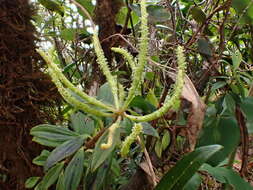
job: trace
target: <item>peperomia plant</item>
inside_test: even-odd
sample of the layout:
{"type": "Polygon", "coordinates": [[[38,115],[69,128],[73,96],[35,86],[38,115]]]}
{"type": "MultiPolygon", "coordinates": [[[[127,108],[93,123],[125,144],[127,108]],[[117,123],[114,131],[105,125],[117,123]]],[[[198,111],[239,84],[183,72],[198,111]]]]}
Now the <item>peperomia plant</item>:
{"type": "MultiPolygon", "coordinates": [[[[51,125],[40,125],[33,128],[30,133],[34,136],[34,141],[47,146],[56,147],[52,152],[44,152],[34,160],[34,163],[44,166],[46,174],[42,180],[34,189],[46,189],[58,180],[56,189],[77,189],[84,173],[84,167],[87,167],[86,174],[88,170],[93,172],[99,170],[98,168],[108,159],[113,159],[109,156],[112,155],[116,147],[120,147],[121,156],[127,156],[131,145],[143,131],[143,122],[148,122],[161,117],[170,109],[179,104],[181,92],[183,88],[185,71],[186,66],[183,48],[179,46],[176,52],[178,67],[176,82],[172,94],[168,94],[162,106],[158,109],[146,115],[141,115],[131,110],[130,103],[138,93],[143,81],[143,75],[147,63],[148,45],[148,16],[145,0],[141,0],[140,6],[141,8],[141,25],[140,30],[141,36],[139,42],[139,54],[136,61],[129,52],[121,48],[112,48],[113,51],[122,54],[131,67],[132,71],[132,83],[129,89],[124,88],[110,70],[98,37],[98,32],[94,26],[93,43],[95,52],[97,56],[97,61],[108,82],[113,98],[113,103],[109,104],[87,94],[72,84],[64,75],[61,70],[53,61],[52,57],[40,50],[38,51],[48,65],[48,71],[59,92],[66,101],[76,109],[88,114],[94,118],[104,118],[111,119],[111,124],[106,128],[100,123],[100,131],[87,134],[80,129],[72,131],[67,128],[51,125]],[[132,132],[122,142],[120,141],[121,123],[126,119],[131,121],[133,124],[132,132]],[[84,156],[92,153],[92,161],[87,165],[84,164],[84,156]],[[89,142],[96,142],[95,150],[89,151],[94,147],[90,146],[89,142]],[[68,163],[65,172],[63,166],[68,163]],[[69,160],[71,155],[75,155],[69,160]],[[64,158],[66,162],[61,162],[64,158]],[[133,115],[128,113],[136,113],[133,115]]],[[[30,178],[27,183],[28,188],[33,186],[31,184],[35,185],[39,178],[30,178]]]]}

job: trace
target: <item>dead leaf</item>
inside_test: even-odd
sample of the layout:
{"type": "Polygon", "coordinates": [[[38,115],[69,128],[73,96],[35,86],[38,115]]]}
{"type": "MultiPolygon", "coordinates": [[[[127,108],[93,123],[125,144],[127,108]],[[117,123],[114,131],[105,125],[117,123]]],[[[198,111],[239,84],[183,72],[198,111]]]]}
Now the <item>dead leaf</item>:
{"type": "MultiPolygon", "coordinates": [[[[201,131],[205,113],[205,107],[206,107],[204,103],[201,99],[193,84],[188,76],[186,74],[185,78],[183,90],[181,96],[181,97],[185,99],[191,103],[191,109],[189,115],[188,114],[187,130],[190,146],[190,150],[193,151],[196,144],[199,133],[201,131]]],[[[170,72],[168,72],[170,77],[174,80],[176,79],[176,73],[170,72]]]]}

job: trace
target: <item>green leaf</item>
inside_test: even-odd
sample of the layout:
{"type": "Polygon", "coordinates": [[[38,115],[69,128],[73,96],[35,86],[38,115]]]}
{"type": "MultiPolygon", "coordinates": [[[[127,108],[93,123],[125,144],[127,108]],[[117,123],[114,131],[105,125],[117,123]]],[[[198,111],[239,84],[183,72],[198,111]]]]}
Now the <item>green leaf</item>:
{"type": "Polygon", "coordinates": [[[69,130],[68,128],[52,125],[46,124],[42,124],[44,125],[39,125],[31,129],[30,134],[34,136],[33,141],[46,146],[54,147],[58,146],[67,141],[75,138],[78,134],[74,132],[69,130]]]}
{"type": "Polygon", "coordinates": [[[39,0],[37,1],[47,9],[51,11],[55,12],[61,15],[62,16],[64,16],[64,7],[60,5],[57,1],[49,0],[39,0]]]}
{"type": "MultiPolygon", "coordinates": [[[[124,26],[128,10],[127,11],[127,7],[122,7],[119,11],[116,16],[116,23],[120,25],[124,26]]],[[[133,27],[134,26],[139,22],[139,18],[137,14],[135,12],[131,11],[131,15],[133,23],[133,27]]],[[[126,27],[131,28],[131,24],[132,23],[128,22],[128,26],[126,27]]]]}
{"type": "Polygon", "coordinates": [[[111,87],[110,87],[108,82],[104,84],[99,88],[98,92],[97,99],[100,100],[105,103],[112,105],[114,105],[114,100],[113,96],[114,97],[111,90],[111,87]]]}
{"type": "Polygon", "coordinates": [[[135,107],[140,109],[141,110],[145,113],[147,113],[145,114],[151,113],[156,110],[155,106],[150,103],[147,101],[141,96],[135,96],[133,100],[131,102],[129,106],[131,107],[135,107]]]}
{"type": "Polygon", "coordinates": [[[195,173],[193,177],[187,182],[183,189],[184,190],[195,190],[199,189],[200,183],[201,185],[202,180],[199,174],[197,173],[195,173]]]}
{"type": "MultiPolygon", "coordinates": [[[[150,22],[154,23],[159,22],[163,22],[167,21],[172,18],[171,17],[170,13],[163,7],[159,5],[148,5],[147,7],[147,11],[149,16],[148,18],[150,22]]],[[[131,4],[130,7],[140,18],[141,15],[140,6],[136,4],[131,4]]]]}
{"type": "Polygon", "coordinates": [[[171,19],[171,16],[169,12],[163,7],[159,5],[151,5],[147,6],[147,11],[149,15],[149,21],[153,23],[158,22],[163,22],[167,21],[171,19]]]}
{"type": "Polygon", "coordinates": [[[40,178],[41,177],[31,177],[27,179],[25,183],[25,188],[33,188],[37,183],[40,178]]]}
{"type": "Polygon", "coordinates": [[[55,165],[55,166],[48,170],[48,171],[43,178],[39,185],[42,190],[48,189],[49,187],[55,183],[59,176],[63,168],[64,164],[63,162],[61,163],[59,163],[55,165]]]}
{"type": "Polygon", "coordinates": [[[253,97],[247,97],[243,99],[242,100],[240,104],[239,104],[242,111],[244,115],[247,120],[247,121],[252,122],[253,122],[253,97]]]}
{"type": "Polygon", "coordinates": [[[232,59],[233,65],[233,69],[236,70],[239,68],[240,64],[242,61],[242,56],[239,50],[238,49],[233,52],[232,53],[232,59]]]}
{"type": "MultiPolygon", "coordinates": [[[[94,6],[92,3],[92,0],[84,0],[86,1],[82,0],[76,0],[82,7],[83,5],[83,9],[84,8],[88,11],[90,15],[92,15],[95,7],[94,6]]],[[[79,14],[86,18],[86,16],[81,9],[78,8],[78,10],[79,14]]]]}
{"type": "Polygon", "coordinates": [[[77,189],[84,171],[84,150],[82,149],[80,149],[75,155],[70,162],[66,168],[65,173],[65,186],[67,190],[75,190],[77,189]]]}
{"type": "Polygon", "coordinates": [[[233,186],[235,190],[253,190],[253,187],[247,182],[239,176],[236,172],[231,169],[226,168],[222,167],[213,167],[207,164],[204,164],[200,169],[200,171],[205,171],[212,175],[216,180],[222,183],[229,184],[233,186]]]}
{"type": "Polygon", "coordinates": [[[154,89],[150,89],[147,95],[146,100],[156,107],[158,107],[159,102],[156,96],[155,97],[154,89]]]}
{"type": "Polygon", "coordinates": [[[183,157],[180,161],[178,161],[174,167],[168,171],[165,175],[160,181],[156,187],[155,190],[170,190],[183,189],[183,188],[196,172],[200,167],[203,164],[215,153],[220,150],[221,150],[222,146],[218,145],[211,145],[209,146],[201,147],[183,157]]]}
{"type": "MultiPolygon", "coordinates": [[[[154,79],[155,75],[155,73],[153,72],[146,72],[145,75],[145,79],[153,81],[152,80],[154,79]]],[[[151,90],[152,90],[152,89],[151,88],[151,90]]]]}
{"type": "Polygon", "coordinates": [[[33,141],[39,144],[50,147],[56,147],[62,144],[64,142],[59,141],[61,142],[58,141],[45,139],[46,138],[33,137],[32,141],[33,141]]]}
{"type": "Polygon", "coordinates": [[[206,16],[205,14],[199,7],[195,6],[191,8],[190,13],[195,21],[202,24],[203,23],[206,21],[206,16]]]}
{"type": "Polygon", "coordinates": [[[100,147],[102,143],[106,143],[107,141],[108,134],[108,130],[101,136],[96,144],[92,157],[91,167],[91,171],[95,171],[111,154],[113,151],[117,143],[119,142],[120,138],[120,128],[116,128],[115,130],[113,142],[111,147],[107,149],[103,150],[100,147]]]}
{"type": "Polygon", "coordinates": [[[231,95],[229,94],[225,95],[225,96],[222,103],[222,107],[223,109],[221,113],[220,114],[224,116],[230,116],[234,117],[235,115],[235,110],[236,104],[235,106],[235,101],[231,95]]]}
{"type": "Polygon", "coordinates": [[[44,165],[50,153],[48,150],[43,150],[40,155],[33,159],[32,163],[37,165],[42,166],[44,165]]]}
{"type": "Polygon", "coordinates": [[[168,130],[165,130],[162,138],[162,150],[165,150],[168,146],[170,142],[170,134],[168,130]]]}
{"type": "Polygon", "coordinates": [[[58,162],[71,155],[83,145],[85,137],[83,136],[79,136],[74,139],[70,140],[55,148],[48,157],[46,162],[44,166],[44,170],[46,171],[47,170],[51,167],[58,162]]]}
{"type": "Polygon", "coordinates": [[[212,85],[211,91],[213,92],[223,87],[227,84],[225,81],[219,81],[213,84],[212,85]]]}
{"type": "Polygon", "coordinates": [[[60,34],[63,39],[67,41],[73,41],[75,39],[76,33],[77,32],[76,29],[70,28],[66,28],[62,30],[61,29],[61,34],[60,34]]]}
{"type": "Polygon", "coordinates": [[[198,47],[198,52],[206,56],[212,56],[212,47],[209,41],[205,40],[207,39],[199,38],[197,42],[198,46],[197,49],[198,47]]]}
{"type": "Polygon", "coordinates": [[[198,147],[210,145],[215,144],[219,144],[221,145],[225,148],[218,152],[209,159],[207,163],[214,166],[218,165],[221,162],[226,159],[229,154],[238,146],[240,139],[240,131],[236,121],[235,117],[219,117],[215,116],[217,117],[210,117],[205,119],[202,133],[196,146],[198,147]]]}
{"type": "Polygon", "coordinates": [[[72,128],[78,133],[81,134],[85,134],[92,135],[94,131],[95,127],[94,120],[91,119],[91,118],[80,112],[79,112],[72,114],[71,117],[72,128]]]}
{"type": "Polygon", "coordinates": [[[253,133],[253,124],[252,126],[253,120],[253,97],[247,97],[241,100],[243,101],[239,104],[242,112],[247,122],[247,126],[248,130],[249,133],[253,133]]]}
{"type": "Polygon", "coordinates": [[[239,16],[241,16],[238,18],[240,18],[239,22],[241,22],[243,24],[248,23],[246,24],[251,24],[252,22],[253,17],[252,13],[253,5],[251,0],[233,0],[232,2],[232,6],[236,11],[239,16]]]}
{"type": "Polygon", "coordinates": [[[159,135],[155,128],[153,126],[146,122],[142,122],[141,124],[143,128],[142,130],[143,134],[153,136],[159,138],[159,135]]]}
{"type": "Polygon", "coordinates": [[[158,139],[155,145],[155,151],[158,157],[161,158],[162,154],[162,144],[160,140],[158,139]]]}
{"type": "Polygon", "coordinates": [[[112,161],[112,156],[110,156],[105,162],[98,170],[94,184],[92,187],[92,190],[101,190],[103,186],[107,186],[105,185],[111,182],[109,181],[112,181],[112,179],[107,179],[110,177],[109,172],[112,166],[111,167],[112,161]]]}
{"type": "Polygon", "coordinates": [[[65,178],[64,180],[64,175],[63,171],[62,171],[58,178],[58,180],[56,186],[56,190],[65,190],[66,189],[64,184],[65,178]]]}

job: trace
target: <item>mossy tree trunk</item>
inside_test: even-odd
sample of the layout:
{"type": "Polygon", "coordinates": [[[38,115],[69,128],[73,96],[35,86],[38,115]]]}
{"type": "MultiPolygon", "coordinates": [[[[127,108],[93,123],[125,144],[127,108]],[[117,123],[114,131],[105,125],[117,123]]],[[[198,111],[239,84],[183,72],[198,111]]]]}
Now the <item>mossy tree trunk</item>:
{"type": "Polygon", "coordinates": [[[29,132],[32,127],[45,122],[54,120],[55,108],[59,97],[54,86],[47,75],[41,71],[43,64],[40,60],[40,58],[36,52],[36,48],[35,44],[36,40],[34,27],[31,23],[31,18],[34,12],[28,0],[0,0],[0,189],[8,190],[9,189],[13,190],[16,189],[20,190],[24,189],[24,183],[27,177],[41,174],[40,168],[32,164],[32,159],[41,152],[41,147],[32,142],[29,132]]]}

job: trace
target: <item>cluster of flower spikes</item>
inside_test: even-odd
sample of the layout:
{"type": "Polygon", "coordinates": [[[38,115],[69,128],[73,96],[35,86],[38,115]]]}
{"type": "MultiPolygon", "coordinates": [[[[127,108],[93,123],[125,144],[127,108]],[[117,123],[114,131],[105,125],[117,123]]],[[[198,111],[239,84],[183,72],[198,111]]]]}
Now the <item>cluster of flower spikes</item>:
{"type": "Polygon", "coordinates": [[[94,116],[103,117],[109,117],[116,118],[116,122],[111,125],[108,129],[108,134],[107,143],[101,144],[101,149],[107,149],[111,147],[115,131],[120,125],[121,119],[125,117],[135,122],[132,133],[125,140],[122,144],[122,149],[121,151],[122,155],[126,155],[130,146],[140,133],[142,128],[139,122],[146,122],[154,120],[165,114],[169,109],[174,108],[175,105],[179,105],[180,97],[184,83],[185,67],[186,67],[184,54],[182,46],[178,46],[177,53],[178,71],[173,93],[165,98],[164,104],[158,109],[150,114],[137,116],[127,114],[126,111],[130,103],[135,96],[141,84],[142,78],[147,61],[148,45],[148,14],[146,8],[146,0],[141,0],[141,34],[139,46],[139,53],[137,61],[133,59],[132,54],[121,48],[112,48],[112,50],[123,55],[131,67],[132,71],[132,83],[126,98],[123,86],[118,83],[117,78],[113,76],[110,70],[98,37],[98,32],[94,26],[93,43],[97,57],[97,61],[110,86],[114,100],[114,106],[105,103],[98,100],[94,97],[92,97],[76,87],[66,78],[62,72],[54,62],[52,58],[41,50],[38,51],[44,59],[48,65],[48,71],[59,92],[66,101],[74,107],[94,116]],[[84,100],[82,102],[75,98],[78,96],[84,100]],[[73,96],[74,93],[77,96],[73,96]]]}

